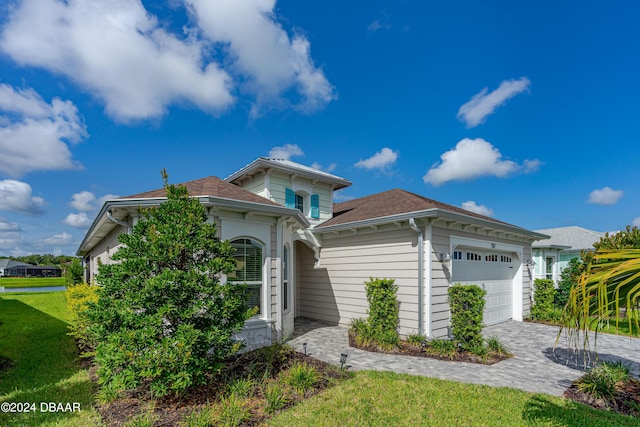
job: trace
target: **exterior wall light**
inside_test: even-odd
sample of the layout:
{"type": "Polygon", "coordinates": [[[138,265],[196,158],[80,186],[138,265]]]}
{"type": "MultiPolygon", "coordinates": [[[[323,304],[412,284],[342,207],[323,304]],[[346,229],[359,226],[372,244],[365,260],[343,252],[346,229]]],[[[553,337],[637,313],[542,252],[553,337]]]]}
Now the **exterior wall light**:
{"type": "Polygon", "coordinates": [[[524,262],[523,264],[528,267],[532,267],[536,265],[535,261],[533,259],[529,259],[525,261],[524,262]]]}
{"type": "Polygon", "coordinates": [[[438,260],[441,262],[449,262],[451,259],[451,254],[449,253],[439,253],[438,256],[438,260]]]}

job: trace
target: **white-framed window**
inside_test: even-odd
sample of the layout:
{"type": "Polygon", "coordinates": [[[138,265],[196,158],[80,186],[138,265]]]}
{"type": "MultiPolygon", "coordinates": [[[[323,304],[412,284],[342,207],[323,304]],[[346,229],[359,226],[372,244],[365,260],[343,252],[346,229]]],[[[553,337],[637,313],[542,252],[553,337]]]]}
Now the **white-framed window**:
{"type": "Polygon", "coordinates": [[[454,251],[452,255],[454,260],[462,260],[462,251],[454,251]]]}
{"type": "Polygon", "coordinates": [[[304,196],[302,194],[296,193],[294,197],[295,197],[295,209],[297,209],[301,212],[304,213],[305,211],[304,196]]]}
{"type": "Polygon", "coordinates": [[[286,244],[283,249],[282,262],[282,306],[284,311],[289,311],[289,300],[290,296],[289,281],[290,268],[289,267],[289,248],[286,244]]]}
{"type": "Polygon", "coordinates": [[[480,254],[473,252],[466,252],[466,260],[469,261],[482,261],[482,258],[480,254]]]}
{"type": "Polygon", "coordinates": [[[236,261],[236,268],[232,273],[227,276],[229,282],[243,283],[247,285],[248,296],[247,301],[248,308],[258,307],[261,311],[262,307],[263,264],[263,253],[262,244],[255,240],[248,238],[239,238],[229,242],[236,250],[234,257],[236,261]]]}
{"type": "Polygon", "coordinates": [[[555,261],[555,257],[546,257],[546,265],[545,278],[548,279],[552,280],[554,279],[554,275],[553,273],[555,261]]]}

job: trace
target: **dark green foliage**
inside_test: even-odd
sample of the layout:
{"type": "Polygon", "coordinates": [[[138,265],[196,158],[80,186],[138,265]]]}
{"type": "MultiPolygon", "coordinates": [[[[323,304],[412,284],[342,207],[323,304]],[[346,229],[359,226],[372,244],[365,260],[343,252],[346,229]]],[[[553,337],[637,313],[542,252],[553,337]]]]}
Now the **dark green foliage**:
{"type": "Polygon", "coordinates": [[[84,279],[84,270],[79,258],[74,258],[71,262],[65,265],[64,277],[67,286],[77,285],[83,283],[84,279]]]}
{"type": "Polygon", "coordinates": [[[569,261],[567,267],[563,270],[554,295],[554,304],[559,307],[564,307],[567,302],[571,288],[577,285],[579,279],[583,269],[583,264],[579,258],[574,258],[569,261]]]}
{"type": "Polygon", "coordinates": [[[232,338],[251,314],[246,307],[246,287],[239,285],[221,284],[219,278],[221,273],[229,274],[235,267],[232,245],[217,238],[215,226],[206,222],[207,218],[204,207],[195,199],[190,199],[185,188],[167,184],[167,174],[163,171],[167,202],[144,212],[145,218],[137,223],[130,234],[121,234],[117,240],[123,244],[111,258],[117,263],[100,266],[96,280],[100,286],[98,302],[90,306],[87,315],[92,325],[90,331],[97,343],[95,359],[99,367],[98,373],[105,395],[113,396],[117,391],[137,388],[146,384],[157,397],[183,391],[194,384],[203,383],[206,374],[221,369],[223,359],[238,350],[241,346],[232,338]]]}
{"type": "Polygon", "coordinates": [[[482,334],[483,322],[483,313],[484,309],[486,292],[477,285],[462,285],[459,284],[452,286],[448,289],[451,314],[452,331],[454,336],[455,341],[463,350],[472,351],[484,346],[482,334]]]}
{"type": "Polygon", "coordinates": [[[388,350],[398,346],[400,341],[397,329],[399,321],[399,304],[397,300],[397,286],[394,279],[375,279],[371,278],[369,282],[365,282],[365,286],[369,308],[368,311],[369,316],[368,319],[352,319],[350,328],[357,345],[365,347],[371,345],[376,345],[388,350]]]}
{"type": "Polygon", "coordinates": [[[399,339],[397,330],[399,321],[399,305],[397,299],[397,286],[394,279],[375,279],[371,278],[369,282],[365,282],[365,287],[369,308],[368,312],[369,316],[367,322],[372,334],[377,338],[381,344],[396,345],[399,339]]]}
{"type": "Polygon", "coordinates": [[[534,320],[543,321],[551,320],[554,315],[554,299],[555,289],[553,280],[549,279],[535,279],[534,284],[534,302],[531,308],[531,315],[534,320]]]}

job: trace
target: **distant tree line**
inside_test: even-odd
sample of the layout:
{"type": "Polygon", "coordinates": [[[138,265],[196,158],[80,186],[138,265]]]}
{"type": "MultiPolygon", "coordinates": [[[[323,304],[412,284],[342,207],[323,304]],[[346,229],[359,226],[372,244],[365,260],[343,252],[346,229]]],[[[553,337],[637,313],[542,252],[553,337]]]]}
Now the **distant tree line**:
{"type": "Polygon", "coordinates": [[[33,265],[39,265],[54,266],[62,268],[67,264],[78,258],[74,256],[64,255],[42,254],[33,254],[29,255],[16,257],[12,256],[0,256],[0,259],[8,259],[33,265]]]}

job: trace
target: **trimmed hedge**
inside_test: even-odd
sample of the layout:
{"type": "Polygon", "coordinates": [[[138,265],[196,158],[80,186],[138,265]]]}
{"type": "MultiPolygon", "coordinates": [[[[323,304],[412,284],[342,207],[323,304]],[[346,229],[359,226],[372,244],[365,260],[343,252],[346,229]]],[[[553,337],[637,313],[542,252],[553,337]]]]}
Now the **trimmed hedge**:
{"type": "Polygon", "coordinates": [[[550,279],[535,279],[533,287],[534,287],[534,303],[531,309],[531,315],[534,320],[551,320],[554,316],[554,302],[555,292],[554,281],[550,279]]]}
{"type": "Polygon", "coordinates": [[[462,285],[458,284],[453,286],[448,289],[451,314],[452,331],[455,341],[461,349],[472,352],[484,346],[484,341],[482,336],[483,322],[483,316],[486,292],[477,285],[462,285]]]}

